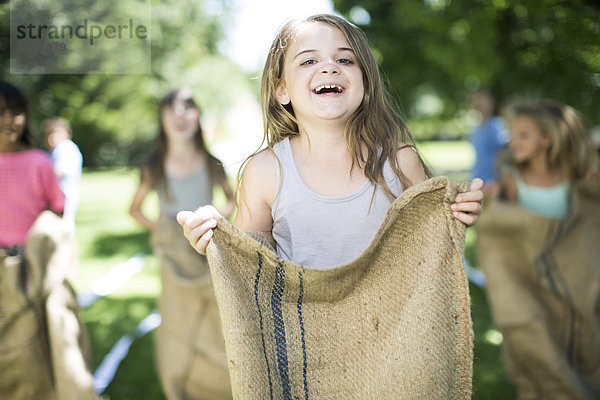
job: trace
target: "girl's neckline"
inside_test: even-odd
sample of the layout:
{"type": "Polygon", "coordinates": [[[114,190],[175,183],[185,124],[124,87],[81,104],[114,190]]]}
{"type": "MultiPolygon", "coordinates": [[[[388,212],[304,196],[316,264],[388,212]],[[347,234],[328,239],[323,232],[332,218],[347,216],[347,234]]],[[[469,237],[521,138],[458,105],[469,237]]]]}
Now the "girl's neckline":
{"type": "Polygon", "coordinates": [[[543,179],[544,184],[540,184],[537,179],[533,179],[534,182],[532,182],[531,176],[527,176],[522,173],[524,172],[517,170],[517,178],[523,183],[530,186],[541,188],[550,188],[555,186],[562,185],[569,182],[569,179],[562,174],[558,174],[554,173],[552,178],[543,179]]]}
{"type": "MultiPolygon", "coordinates": [[[[18,150],[8,151],[0,151],[0,155],[11,155],[15,156],[24,154],[36,149],[34,148],[26,147],[18,150]]],[[[44,150],[39,150],[42,151],[44,150]]]]}
{"type": "Polygon", "coordinates": [[[168,154],[164,162],[165,175],[173,179],[184,179],[195,176],[202,169],[207,167],[208,159],[206,155],[197,152],[193,152],[191,157],[179,157],[174,153],[168,154]]]}
{"type": "Polygon", "coordinates": [[[195,177],[206,170],[207,169],[207,165],[206,164],[202,164],[195,170],[188,174],[180,176],[171,175],[167,174],[166,177],[171,180],[179,180],[181,181],[190,179],[195,177]]]}
{"type": "Polygon", "coordinates": [[[366,177],[361,185],[355,190],[345,194],[333,196],[321,194],[311,189],[303,180],[299,173],[288,136],[283,141],[284,150],[287,154],[290,161],[292,172],[305,191],[312,197],[318,200],[331,202],[334,201],[344,201],[351,200],[361,195],[373,185],[367,177],[366,177]]]}
{"type": "Polygon", "coordinates": [[[29,146],[20,144],[21,145],[19,145],[13,149],[9,150],[0,150],[0,154],[17,154],[24,153],[30,150],[34,149],[34,148],[29,146]]]}
{"type": "Polygon", "coordinates": [[[569,186],[571,182],[567,179],[561,181],[548,186],[541,186],[539,185],[526,182],[521,176],[517,176],[517,181],[526,186],[529,187],[535,188],[541,190],[554,190],[560,187],[569,186]]]}

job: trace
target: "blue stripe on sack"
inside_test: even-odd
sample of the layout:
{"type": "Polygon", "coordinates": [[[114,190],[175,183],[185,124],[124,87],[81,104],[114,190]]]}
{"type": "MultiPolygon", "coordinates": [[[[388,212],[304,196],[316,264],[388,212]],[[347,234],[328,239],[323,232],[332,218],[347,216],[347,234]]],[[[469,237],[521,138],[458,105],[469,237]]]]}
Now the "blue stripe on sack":
{"type": "Polygon", "coordinates": [[[260,277],[262,269],[262,254],[259,252],[257,252],[258,256],[258,269],[255,278],[254,286],[254,290],[255,300],[259,317],[259,321],[261,333],[261,337],[263,349],[263,353],[265,358],[265,364],[266,366],[269,385],[270,395],[270,399],[273,399],[273,389],[272,385],[270,368],[266,350],[264,335],[263,321],[258,294],[260,277]]]}
{"type": "Polygon", "coordinates": [[[284,400],[291,399],[291,390],[289,376],[289,372],[285,331],[285,327],[283,317],[283,313],[281,308],[283,295],[284,285],[285,271],[281,262],[277,266],[275,272],[275,279],[272,291],[271,300],[274,328],[274,337],[276,344],[277,361],[282,387],[284,400]]]}
{"type": "Polygon", "coordinates": [[[301,338],[303,357],[303,379],[304,387],[305,399],[308,400],[309,396],[308,394],[307,373],[307,357],[306,353],[305,332],[303,321],[302,308],[303,296],[304,292],[303,281],[303,277],[302,272],[298,272],[299,280],[299,295],[297,305],[299,325],[300,327],[301,338]]]}

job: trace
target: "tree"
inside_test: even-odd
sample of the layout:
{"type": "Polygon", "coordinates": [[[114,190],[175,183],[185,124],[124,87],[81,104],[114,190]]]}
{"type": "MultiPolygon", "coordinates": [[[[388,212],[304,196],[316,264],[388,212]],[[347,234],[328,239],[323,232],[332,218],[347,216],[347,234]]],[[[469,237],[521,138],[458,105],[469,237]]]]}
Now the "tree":
{"type": "Polygon", "coordinates": [[[81,73],[53,74],[48,73],[26,74],[10,74],[9,58],[10,23],[9,2],[0,3],[0,76],[22,88],[31,102],[33,127],[35,132],[43,118],[58,115],[71,121],[75,141],[80,145],[86,166],[128,165],[150,150],[148,143],[156,134],[158,119],[156,108],[157,101],[173,86],[188,86],[193,89],[204,114],[220,114],[229,106],[238,93],[250,85],[239,68],[218,53],[217,45],[223,35],[223,23],[228,20],[229,11],[227,0],[177,0],[157,1],[129,0],[125,2],[98,1],[86,4],[76,0],[65,0],[60,2],[39,2],[44,7],[49,7],[48,13],[59,17],[68,15],[88,18],[91,25],[93,19],[102,21],[104,28],[124,15],[135,15],[136,9],[132,11],[131,7],[151,7],[151,21],[148,27],[148,45],[151,51],[148,72],[143,74],[118,73],[120,65],[130,66],[139,59],[133,54],[90,54],[72,51],[71,66],[80,67],[81,73]]]}
{"type": "MultiPolygon", "coordinates": [[[[468,108],[468,93],[479,86],[489,87],[502,101],[515,96],[548,97],[570,104],[583,113],[589,125],[599,122],[600,92],[600,10],[590,2],[575,0],[537,0],[526,2],[514,0],[411,0],[403,1],[381,0],[370,1],[352,0],[334,0],[335,7],[350,19],[370,15],[370,22],[362,26],[370,40],[384,72],[388,77],[392,93],[404,107],[409,117],[422,120],[433,119],[450,120],[468,108]]],[[[435,134],[430,131],[421,133],[425,135],[435,134]]],[[[440,129],[439,124],[434,124],[434,129],[440,129]]]]}

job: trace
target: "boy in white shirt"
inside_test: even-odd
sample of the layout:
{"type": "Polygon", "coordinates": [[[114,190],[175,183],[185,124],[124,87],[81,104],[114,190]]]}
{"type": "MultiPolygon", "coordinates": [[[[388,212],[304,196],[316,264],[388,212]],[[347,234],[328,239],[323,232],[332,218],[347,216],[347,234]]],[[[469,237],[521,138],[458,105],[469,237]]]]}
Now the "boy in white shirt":
{"type": "Polygon", "coordinates": [[[48,119],[43,122],[43,130],[49,150],[50,150],[55,172],[60,181],[60,186],[65,196],[65,205],[63,217],[66,224],[73,234],[75,233],[75,219],[80,197],[80,183],[82,171],[82,155],[78,146],[71,140],[72,136],[72,131],[69,122],[65,119],[56,117],[48,119]]]}

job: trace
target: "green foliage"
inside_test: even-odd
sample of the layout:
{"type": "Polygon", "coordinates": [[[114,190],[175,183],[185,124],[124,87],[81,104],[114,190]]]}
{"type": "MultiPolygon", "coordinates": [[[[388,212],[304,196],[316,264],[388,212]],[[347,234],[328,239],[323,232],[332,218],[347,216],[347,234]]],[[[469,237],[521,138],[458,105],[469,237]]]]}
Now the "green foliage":
{"type": "MultiPolygon", "coordinates": [[[[94,11],[103,14],[106,21],[117,20],[119,15],[142,3],[151,7],[150,47],[151,57],[150,74],[106,74],[102,71],[114,71],[114,64],[139,61],[131,55],[115,54],[93,61],[81,59],[81,63],[97,63],[96,69],[84,74],[11,74],[9,66],[10,9],[8,3],[0,4],[0,76],[23,89],[31,103],[32,127],[42,145],[39,127],[44,118],[59,115],[71,121],[75,140],[83,153],[85,166],[109,166],[138,164],[140,155],[148,154],[152,148],[151,140],[155,137],[158,127],[157,101],[172,87],[187,86],[193,89],[204,114],[217,118],[223,114],[239,93],[249,91],[249,82],[239,68],[218,53],[216,48],[223,35],[223,23],[229,20],[230,11],[227,0],[181,0],[157,1],[130,0],[123,2],[94,2],[94,11]]],[[[87,5],[74,0],[61,2],[40,2],[54,10],[69,9],[69,14],[86,16],[90,14],[87,5]]]]}
{"type": "MultiPolygon", "coordinates": [[[[600,122],[598,99],[600,94],[600,10],[594,2],[581,0],[536,0],[525,2],[514,0],[412,0],[402,1],[380,0],[334,0],[335,8],[351,18],[360,7],[370,14],[370,23],[362,26],[373,45],[373,49],[390,84],[391,92],[402,108],[416,137],[422,139],[450,139],[464,136],[469,131],[468,104],[469,92],[480,86],[491,87],[501,100],[515,96],[548,97],[566,102],[582,112],[589,127],[600,122]]],[[[157,131],[156,101],[172,86],[191,86],[204,113],[217,121],[240,93],[257,93],[257,80],[251,80],[230,61],[218,54],[217,48],[231,15],[231,0],[129,0],[124,2],[93,2],[93,11],[110,19],[141,5],[151,6],[150,48],[151,58],[150,74],[9,74],[10,9],[8,1],[0,1],[0,77],[22,87],[31,101],[33,130],[38,132],[41,120],[56,114],[72,121],[75,141],[81,146],[86,166],[108,166],[136,164],[153,149],[151,142],[157,131]]],[[[97,66],[96,71],[113,70],[121,64],[134,62],[136,54],[87,59],[75,51],[71,62],[97,66]]],[[[88,16],[88,5],[76,0],[66,0],[61,2],[38,2],[51,10],[68,9],[88,16]]]]}
{"type": "Polygon", "coordinates": [[[390,1],[334,0],[335,8],[350,18],[362,8],[370,14],[370,23],[361,27],[370,39],[396,99],[404,105],[409,118],[435,121],[415,135],[421,137],[461,134],[443,125],[468,108],[468,93],[480,86],[491,88],[501,100],[517,96],[553,98],[570,104],[583,113],[590,125],[600,122],[599,108],[600,88],[600,10],[595,3],[578,0],[538,0],[526,2],[515,0],[426,0],[390,1]],[[439,106],[430,103],[432,99],[438,99],[439,106]]]}

